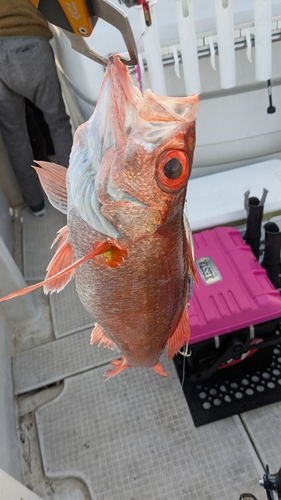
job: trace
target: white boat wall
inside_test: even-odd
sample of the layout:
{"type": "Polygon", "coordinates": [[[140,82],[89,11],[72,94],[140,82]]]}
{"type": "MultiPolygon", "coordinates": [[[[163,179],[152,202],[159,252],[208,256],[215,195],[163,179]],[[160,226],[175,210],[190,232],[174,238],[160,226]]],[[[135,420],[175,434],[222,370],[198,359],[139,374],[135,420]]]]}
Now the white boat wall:
{"type": "MultiPolygon", "coordinates": [[[[201,94],[197,123],[197,142],[194,164],[195,168],[208,167],[207,172],[214,171],[241,165],[280,151],[281,135],[281,66],[280,62],[281,44],[281,2],[277,0],[158,0],[149,2],[152,16],[152,26],[146,29],[142,8],[121,6],[122,10],[128,15],[138,48],[143,90],[150,88],[157,93],[172,96],[182,96],[197,92],[201,94]],[[274,113],[269,113],[268,80],[271,80],[274,113]]],[[[62,31],[55,28],[54,47],[58,61],[68,86],[72,89],[84,120],[90,116],[96,103],[104,72],[103,67],[71,49],[70,42],[62,31]]],[[[125,45],[119,31],[100,19],[91,36],[85,39],[91,49],[105,56],[114,52],[124,53],[125,45]]],[[[135,71],[132,67],[132,74],[137,86],[135,71]]],[[[120,7],[118,0],[113,2],[120,7]]]]}

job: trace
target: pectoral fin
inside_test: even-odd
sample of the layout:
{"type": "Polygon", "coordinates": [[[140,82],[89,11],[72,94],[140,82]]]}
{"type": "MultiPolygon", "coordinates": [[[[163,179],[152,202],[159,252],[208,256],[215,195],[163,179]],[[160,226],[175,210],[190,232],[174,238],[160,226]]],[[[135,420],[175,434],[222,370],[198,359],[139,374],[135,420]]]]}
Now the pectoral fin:
{"type": "MultiPolygon", "coordinates": [[[[26,294],[43,286],[45,287],[47,286],[56,280],[60,279],[66,275],[70,276],[70,272],[71,272],[77,267],[88,260],[106,252],[107,252],[111,245],[108,241],[104,242],[99,242],[95,243],[93,248],[90,252],[80,259],[58,272],[52,276],[39,283],[29,286],[25,288],[12,293],[0,299],[0,303],[7,300],[26,294]]],[[[119,259],[118,264],[114,265],[113,268],[120,264],[124,260],[122,256],[122,260],[119,259]]]]}
{"type": "MultiPolygon", "coordinates": [[[[59,273],[73,264],[73,253],[72,248],[68,240],[68,229],[65,225],[59,232],[52,245],[53,246],[59,240],[59,244],[55,254],[49,264],[47,270],[46,279],[53,277],[59,273]]],[[[44,286],[44,291],[46,294],[49,292],[53,293],[54,291],[59,292],[66,286],[71,279],[74,273],[74,268],[72,270],[60,277],[52,281],[44,286]]]]}
{"type": "Polygon", "coordinates": [[[54,163],[43,161],[34,162],[40,166],[32,166],[36,171],[38,175],[43,188],[46,193],[51,204],[57,209],[66,214],[67,212],[67,200],[68,200],[66,184],[66,177],[67,169],[60,165],[54,163]]]}
{"type": "Polygon", "coordinates": [[[190,338],[190,328],[188,314],[187,310],[185,307],[183,314],[179,323],[172,335],[168,340],[168,351],[167,355],[169,360],[173,358],[183,345],[187,344],[190,338]]]}

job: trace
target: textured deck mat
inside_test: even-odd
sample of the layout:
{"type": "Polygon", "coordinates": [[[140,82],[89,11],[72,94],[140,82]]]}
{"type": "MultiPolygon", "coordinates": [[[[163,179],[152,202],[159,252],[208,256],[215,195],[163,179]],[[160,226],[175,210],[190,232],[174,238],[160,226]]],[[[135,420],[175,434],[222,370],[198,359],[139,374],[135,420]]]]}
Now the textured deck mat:
{"type": "Polygon", "coordinates": [[[118,357],[117,353],[104,347],[90,346],[90,338],[91,328],[69,336],[23,352],[13,358],[14,391],[17,395],[43,387],[50,384],[64,379],[70,376],[102,365],[109,362],[114,358],[118,357]]]}
{"type": "Polygon", "coordinates": [[[105,383],[102,376],[104,368],[96,369],[66,380],[62,393],[54,400],[36,410],[36,419],[45,475],[49,478],[77,476],[86,482],[93,500],[110,500],[114,499],[133,500],[169,500],[173,499],[214,500],[221,498],[236,500],[243,491],[250,491],[257,495],[261,492],[257,481],[261,473],[249,440],[239,419],[227,419],[221,422],[195,429],[174,370],[173,364],[164,362],[164,366],[169,372],[169,378],[161,378],[149,369],[129,369],[105,383]]]}
{"type": "MultiPolygon", "coordinates": [[[[260,370],[250,368],[251,364],[251,360],[259,355],[262,363],[263,352],[253,355],[248,361],[248,369],[243,372],[242,366],[245,362],[241,363],[241,368],[242,374],[230,376],[229,375],[231,369],[220,370],[211,378],[207,381],[198,384],[186,381],[184,383],[183,389],[195,426],[199,426],[238,414],[276,402],[281,400],[281,348],[279,343],[274,349],[271,357],[268,366],[260,370]]],[[[182,372],[177,360],[175,357],[175,362],[180,380],[182,379],[182,372]]],[[[258,358],[256,358],[255,365],[258,365],[258,358]]]]}
{"type": "Polygon", "coordinates": [[[242,419],[246,426],[247,430],[255,444],[256,449],[263,462],[264,465],[269,464],[271,473],[275,473],[280,469],[281,461],[281,403],[275,403],[267,407],[260,408],[254,411],[247,412],[242,415],[242,419]]]}
{"type": "Polygon", "coordinates": [[[81,303],[75,288],[74,280],[72,280],[61,292],[50,295],[50,303],[55,337],[59,338],[92,326],[94,325],[95,321],[85,309],[81,303]]]}
{"type": "Polygon", "coordinates": [[[66,216],[51,206],[47,200],[46,202],[46,213],[43,217],[35,218],[28,208],[23,210],[23,260],[24,276],[27,281],[31,280],[38,281],[44,279],[46,273],[46,269],[55,251],[50,250],[50,247],[56,236],[57,231],[66,224],[66,216]]]}
{"type": "MultiPolygon", "coordinates": [[[[44,279],[46,273],[46,269],[54,253],[50,248],[58,230],[66,224],[66,216],[54,208],[46,200],[46,213],[44,217],[38,218],[34,217],[28,208],[23,210],[23,248],[24,276],[27,281],[39,281],[44,279]]],[[[94,320],[87,312],[82,305],[76,292],[74,280],[61,292],[50,295],[51,312],[54,326],[54,332],[56,338],[90,327],[94,324],[94,320]]]]}

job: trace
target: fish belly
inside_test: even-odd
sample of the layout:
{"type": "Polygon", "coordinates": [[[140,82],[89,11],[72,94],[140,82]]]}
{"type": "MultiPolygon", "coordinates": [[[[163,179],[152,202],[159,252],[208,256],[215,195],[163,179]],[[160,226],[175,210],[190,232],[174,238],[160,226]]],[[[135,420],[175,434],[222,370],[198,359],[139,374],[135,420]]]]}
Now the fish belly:
{"type": "MultiPolygon", "coordinates": [[[[168,339],[177,325],[186,303],[187,289],[187,271],[184,256],[184,232],[181,231],[182,241],[178,233],[177,245],[172,234],[173,241],[169,241],[169,237],[156,232],[152,237],[143,239],[128,246],[128,254],[124,261],[116,268],[96,264],[92,259],[80,266],[75,272],[76,288],[81,301],[85,308],[102,327],[107,337],[114,341],[131,366],[154,366],[158,361],[160,355],[164,349],[168,339]]],[[[89,235],[89,226],[80,224],[72,224],[70,229],[71,241],[75,259],[80,258],[88,252],[96,241],[102,241],[102,235],[93,231],[89,235]]]]}

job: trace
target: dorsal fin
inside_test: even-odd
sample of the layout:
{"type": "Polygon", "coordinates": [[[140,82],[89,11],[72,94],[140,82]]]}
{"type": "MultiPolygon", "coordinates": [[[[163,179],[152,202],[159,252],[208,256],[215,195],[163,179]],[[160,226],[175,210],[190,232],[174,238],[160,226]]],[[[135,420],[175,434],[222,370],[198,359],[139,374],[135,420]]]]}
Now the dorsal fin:
{"type": "Polygon", "coordinates": [[[57,209],[63,213],[67,214],[67,200],[68,200],[66,184],[66,177],[67,169],[60,165],[54,163],[43,161],[34,161],[39,166],[32,166],[36,171],[38,175],[43,188],[46,193],[51,204],[57,209]]]}

